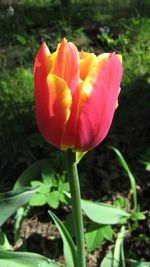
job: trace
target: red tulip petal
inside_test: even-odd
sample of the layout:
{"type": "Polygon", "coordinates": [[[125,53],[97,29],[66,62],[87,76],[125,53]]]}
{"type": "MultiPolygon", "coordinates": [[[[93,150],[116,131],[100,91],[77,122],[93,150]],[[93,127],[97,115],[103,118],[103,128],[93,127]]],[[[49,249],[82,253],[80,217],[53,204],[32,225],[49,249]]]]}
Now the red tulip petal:
{"type": "Polygon", "coordinates": [[[75,144],[76,136],[76,127],[78,112],[78,104],[79,94],[79,90],[76,90],[73,96],[72,95],[72,100],[71,111],[69,119],[67,122],[64,134],[62,141],[62,147],[65,148],[71,148],[73,149],[75,144]]]}
{"type": "Polygon", "coordinates": [[[42,73],[43,76],[44,74],[44,76],[48,74],[51,68],[51,55],[49,50],[45,42],[44,42],[39,49],[36,56],[34,66],[34,78],[36,75],[36,80],[38,77],[38,72],[42,73]]]}
{"type": "MultiPolygon", "coordinates": [[[[102,60],[103,64],[99,62],[97,72],[95,76],[88,77],[89,83],[85,80],[86,88],[87,93],[83,95],[81,99],[79,115],[77,125],[76,135],[75,150],[80,151],[84,151],[89,150],[93,148],[99,144],[103,140],[107,133],[110,127],[114,113],[119,92],[120,83],[122,74],[122,66],[120,62],[115,54],[111,54],[108,60],[102,60]]],[[[83,89],[85,85],[83,82],[83,89]]]]}
{"type": "Polygon", "coordinates": [[[70,108],[72,101],[71,93],[64,80],[54,75],[50,74],[49,74],[46,81],[41,82],[35,89],[35,109],[37,121],[40,130],[42,134],[47,141],[49,143],[61,148],[61,140],[64,133],[65,127],[70,114],[70,108]]]}
{"type": "Polygon", "coordinates": [[[65,80],[72,93],[73,94],[78,85],[79,77],[79,58],[78,51],[76,47],[73,43],[69,42],[68,43],[66,39],[63,39],[63,40],[58,47],[57,52],[56,59],[55,57],[52,73],[59,77],[60,77],[65,80]]]}

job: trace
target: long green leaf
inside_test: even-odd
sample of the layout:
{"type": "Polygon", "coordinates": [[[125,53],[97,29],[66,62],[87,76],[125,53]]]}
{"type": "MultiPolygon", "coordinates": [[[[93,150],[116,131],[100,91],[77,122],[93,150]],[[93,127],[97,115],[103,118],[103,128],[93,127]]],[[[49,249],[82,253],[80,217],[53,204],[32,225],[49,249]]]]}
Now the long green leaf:
{"type": "Polygon", "coordinates": [[[122,226],[121,230],[118,234],[117,240],[116,240],[114,249],[113,258],[113,265],[111,266],[116,267],[125,267],[124,256],[123,247],[123,243],[125,236],[125,228],[126,227],[122,226]]]}
{"type": "Polygon", "coordinates": [[[66,227],[65,226],[58,218],[53,212],[49,211],[50,216],[51,216],[55,223],[58,229],[63,240],[64,250],[65,263],[65,267],[76,267],[77,265],[77,259],[76,248],[74,243],[66,227]]]}
{"type": "Polygon", "coordinates": [[[125,267],[125,260],[123,247],[123,243],[125,235],[125,228],[126,227],[122,226],[121,230],[118,234],[118,236],[116,240],[114,248],[106,254],[106,255],[102,261],[100,265],[100,267],[125,267]]]}
{"type": "Polygon", "coordinates": [[[3,249],[7,250],[11,250],[11,246],[8,240],[6,235],[2,230],[1,228],[0,230],[0,248],[3,249]]]}
{"type": "Polygon", "coordinates": [[[113,251],[111,251],[113,250],[109,251],[103,259],[99,267],[113,267],[112,263],[113,265],[113,251]]]}
{"type": "Polygon", "coordinates": [[[128,219],[130,216],[130,214],[129,214],[123,210],[120,209],[107,204],[105,204],[98,202],[94,202],[86,200],[81,200],[81,205],[84,212],[86,213],[87,217],[93,221],[102,224],[109,224],[111,225],[120,223],[121,218],[123,218],[123,217],[128,219]]]}
{"type": "MultiPolygon", "coordinates": [[[[124,218],[128,219],[132,216],[130,214],[123,210],[119,208],[117,208],[111,205],[106,204],[99,202],[95,202],[81,199],[81,206],[88,218],[97,223],[107,225],[107,224],[111,225],[120,223],[121,219],[124,218]]],[[[71,197],[70,193],[66,192],[64,192],[65,196],[70,199],[71,197]]]]}
{"type": "Polygon", "coordinates": [[[37,161],[31,165],[26,169],[23,172],[19,177],[16,182],[14,188],[15,189],[25,186],[30,186],[30,182],[33,180],[40,180],[41,178],[41,172],[42,164],[43,160],[38,160],[40,161],[37,161]]]}
{"type": "Polygon", "coordinates": [[[137,197],[136,182],[135,178],[128,166],[127,163],[122,155],[119,150],[113,147],[110,147],[116,154],[122,167],[123,167],[127,174],[129,178],[131,187],[133,194],[133,199],[134,209],[136,212],[138,207],[137,204],[137,197]]]}
{"type": "Polygon", "coordinates": [[[45,257],[35,253],[23,252],[13,252],[2,250],[0,248],[0,266],[3,267],[63,267],[63,265],[61,265],[45,257]]]}
{"type": "Polygon", "coordinates": [[[16,189],[12,190],[5,193],[0,193],[0,227],[15,211],[16,213],[17,209],[23,205],[25,205],[38,190],[37,188],[33,188],[23,187],[24,188],[16,189]]]}
{"type": "Polygon", "coordinates": [[[145,261],[141,262],[143,261],[138,261],[130,259],[127,260],[127,261],[130,265],[130,267],[150,267],[150,262],[143,262],[145,261]]]}

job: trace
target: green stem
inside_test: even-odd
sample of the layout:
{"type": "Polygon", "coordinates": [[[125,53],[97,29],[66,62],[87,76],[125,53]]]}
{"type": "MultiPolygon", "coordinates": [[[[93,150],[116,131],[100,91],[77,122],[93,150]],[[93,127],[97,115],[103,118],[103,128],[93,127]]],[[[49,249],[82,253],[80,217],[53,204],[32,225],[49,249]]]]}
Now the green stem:
{"type": "Polygon", "coordinates": [[[86,267],[85,253],[84,242],[84,237],[83,220],[81,206],[81,201],[80,188],[78,176],[77,165],[75,159],[75,152],[70,151],[72,150],[67,150],[67,161],[68,177],[70,186],[71,196],[72,208],[73,222],[75,234],[77,250],[77,256],[78,266],[74,266],[77,267],[86,267]]]}

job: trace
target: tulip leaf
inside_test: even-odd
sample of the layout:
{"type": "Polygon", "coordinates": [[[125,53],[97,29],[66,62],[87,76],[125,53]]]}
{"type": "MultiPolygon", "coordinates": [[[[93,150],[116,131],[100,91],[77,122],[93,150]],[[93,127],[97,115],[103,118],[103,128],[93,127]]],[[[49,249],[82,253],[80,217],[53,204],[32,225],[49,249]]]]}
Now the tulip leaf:
{"type": "Polygon", "coordinates": [[[143,262],[145,261],[141,262],[143,261],[138,261],[130,259],[127,259],[127,261],[130,265],[130,267],[150,267],[150,262],[143,262]]]}
{"type": "Polygon", "coordinates": [[[113,267],[113,251],[109,251],[103,259],[99,267],[113,267]]]}
{"type": "MultiPolygon", "coordinates": [[[[94,222],[107,225],[107,224],[111,225],[121,223],[121,220],[124,219],[126,220],[130,218],[131,216],[130,214],[125,211],[121,209],[108,204],[106,204],[99,202],[95,202],[81,199],[81,207],[83,211],[84,211],[88,218],[94,222]]],[[[70,199],[71,197],[70,193],[66,192],[63,193],[70,199]]]]}
{"type": "Polygon", "coordinates": [[[0,230],[0,248],[3,249],[7,250],[11,250],[11,246],[8,240],[6,235],[2,230],[1,228],[0,230]]]}
{"type": "Polygon", "coordinates": [[[133,199],[134,209],[136,212],[138,208],[137,199],[137,195],[136,184],[136,180],[134,176],[129,168],[127,163],[119,150],[114,147],[111,146],[110,148],[114,151],[117,156],[120,163],[122,167],[123,167],[129,178],[130,183],[133,194],[133,199]]]}
{"type": "Polygon", "coordinates": [[[121,219],[124,218],[128,219],[130,216],[130,214],[129,214],[123,210],[120,209],[107,204],[102,203],[98,202],[94,202],[86,200],[81,200],[81,205],[83,210],[89,219],[90,219],[95,222],[101,224],[107,224],[111,225],[120,223],[121,219]]]}
{"type": "Polygon", "coordinates": [[[123,244],[125,236],[125,226],[122,226],[120,232],[119,231],[118,236],[116,240],[113,254],[113,267],[125,267],[125,260],[124,253],[123,244]]]}
{"type": "Polygon", "coordinates": [[[49,211],[50,216],[51,216],[55,223],[59,231],[63,241],[65,262],[65,267],[73,267],[77,266],[77,259],[76,248],[71,236],[70,235],[66,227],[65,226],[53,212],[49,211]]]}
{"type": "Polygon", "coordinates": [[[34,188],[22,187],[24,188],[16,189],[4,193],[0,193],[0,226],[14,213],[16,212],[18,208],[26,204],[31,198],[38,190],[38,188],[34,188]]]}
{"type": "Polygon", "coordinates": [[[114,248],[106,254],[106,255],[103,259],[99,267],[125,267],[125,260],[123,247],[123,243],[125,235],[125,226],[121,227],[121,230],[118,234],[118,236],[116,240],[114,248]]]}
{"type": "Polygon", "coordinates": [[[100,225],[96,223],[92,222],[91,223],[88,227],[86,234],[85,232],[85,236],[87,247],[89,252],[92,252],[94,250],[103,243],[104,239],[108,240],[112,240],[113,232],[112,227],[109,225],[100,225]]]}
{"type": "Polygon", "coordinates": [[[23,252],[13,252],[7,251],[0,249],[0,266],[7,267],[45,267],[63,267],[63,265],[61,265],[45,257],[35,253],[23,252]]]}

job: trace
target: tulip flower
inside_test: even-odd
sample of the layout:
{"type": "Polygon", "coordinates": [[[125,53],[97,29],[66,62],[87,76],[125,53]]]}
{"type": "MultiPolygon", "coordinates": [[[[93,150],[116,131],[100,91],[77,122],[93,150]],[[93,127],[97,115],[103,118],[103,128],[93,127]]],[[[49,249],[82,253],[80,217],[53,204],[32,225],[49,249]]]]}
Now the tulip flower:
{"type": "Polygon", "coordinates": [[[104,53],[98,56],[92,53],[79,52],[74,44],[63,39],[55,52],[51,54],[45,42],[41,46],[36,56],[34,68],[35,100],[35,110],[38,126],[43,136],[47,142],[61,149],[72,149],[73,151],[84,152],[92,149],[102,142],[109,130],[114,114],[116,108],[122,74],[121,56],[117,55],[114,53],[104,53]]]}

